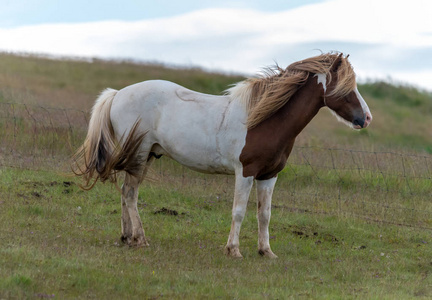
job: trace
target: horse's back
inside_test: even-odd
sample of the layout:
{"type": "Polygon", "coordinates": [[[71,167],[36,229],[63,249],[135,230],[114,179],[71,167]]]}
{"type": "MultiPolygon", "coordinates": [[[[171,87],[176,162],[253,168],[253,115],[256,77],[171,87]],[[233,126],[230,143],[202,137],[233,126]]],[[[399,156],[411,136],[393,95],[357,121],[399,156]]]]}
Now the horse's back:
{"type": "Polygon", "coordinates": [[[150,80],[134,84],[124,88],[118,91],[113,107],[114,111],[117,105],[123,112],[129,108],[133,109],[138,106],[142,107],[145,106],[149,108],[152,106],[156,108],[167,105],[172,106],[182,106],[187,107],[196,105],[219,106],[226,104],[229,100],[229,97],[225,96],[218,96],[201,93],[190,90],[182,86],[172,82],[163,80],[150,80]]]}
{"type": "MultiPolygon", "coordinates": [[[[111,116],[114,122],[118,119],[128,120],[127,125],[133,124],[139,118],[143,124],[153,130],[166,126],[173,126],[177,122],[182,125],[188,120],[201,125],[204,123],[214,124],[232,100],[227,96],[218,96],[200,93],[186,88],[173,82],[161,80],[149,80],[126,87],[119,91],[115,97],[111,110],[111,116]]],[[[122,128],[121,124],[117,124],[122,128]]]]}

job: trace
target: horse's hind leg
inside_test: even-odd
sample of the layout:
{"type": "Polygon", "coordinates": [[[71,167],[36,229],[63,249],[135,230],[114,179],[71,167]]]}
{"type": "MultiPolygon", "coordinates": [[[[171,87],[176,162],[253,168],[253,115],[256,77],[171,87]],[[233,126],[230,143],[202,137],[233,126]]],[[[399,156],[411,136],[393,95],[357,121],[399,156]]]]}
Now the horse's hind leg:
{"type": "Polygon", "coordinates": [[[125,179],[122,188],[122,194],[121,198],[122,206],[122,235],[121,240],[130,246],[134,246],[138,247],[143,246],[149,246],[148,242],[145,236],[141,220],[139,215],[137,206],[139,185],[145,176],[147,171],[154,159],[152,156],[148,160],[145,166],[141,177],[136,177],[126,173],[125,179]]]}
{"type": "Polygon", "coordinates": [[[141,179],[126,173],[125,179],[122,188],[122,197],[121,195],[122,203],[122,241],[130,246],[148,246],[148,242],[147,242],[139,215],[137,207],[138,195],[138,189],[141,179]]]}

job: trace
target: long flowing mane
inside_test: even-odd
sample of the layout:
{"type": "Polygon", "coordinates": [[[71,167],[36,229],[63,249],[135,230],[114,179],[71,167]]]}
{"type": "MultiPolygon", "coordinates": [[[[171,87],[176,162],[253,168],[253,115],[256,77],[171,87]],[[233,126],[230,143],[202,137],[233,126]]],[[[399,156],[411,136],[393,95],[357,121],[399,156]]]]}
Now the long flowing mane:
{"type": "Polygon", "coordinates": [[[335,88],[326,96],[336,96],[343,97],[352,91],[355,87],[356,83],[354,70],[346,57],[338,53],[327,53],[300,61],[292,63],[285,70],[277,66],[266,69],[260,77],[247,79],[239,83],[227,91],[228,94],[245,102],[246,107],[248,114],[248,118],[247,122],[248,128],[253,128],[273,114],[288,102],[291,98],[306,82],[310,74],[325,74],[327,79],[327,85],[333,80],[330,71],[331,67],[336,59],[341,56],[341,63],[337,70],[336,78],[337,82],[335,88]]]}

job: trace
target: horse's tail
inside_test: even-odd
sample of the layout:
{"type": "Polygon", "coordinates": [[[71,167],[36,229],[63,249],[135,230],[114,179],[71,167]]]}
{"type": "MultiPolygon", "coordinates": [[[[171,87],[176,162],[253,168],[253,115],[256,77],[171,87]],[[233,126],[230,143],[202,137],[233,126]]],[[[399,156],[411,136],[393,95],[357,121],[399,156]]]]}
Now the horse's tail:
{"type": "Polygon", "coordinates": [[[138,127],[140,120],[137,120],[132,127],[124,141],[124,135],[118,140],[116,139],[110,117],[111,105],[118,91],[111,89],[107,89],[101,93],[92,110],[87,136],[82,146],[78,149],[73,158],[72,169],[75,174],[84,178],[84,183],[83,188],[87,189],[91,189],[99,178],[103,183],[107,180],[114,183],[117,182],[117,173],[123,170],[134,176],[141,176],[140,172],[142,164],[146,158],[142,157],[139,152],[145,133],[138,133],[138,127]]]}

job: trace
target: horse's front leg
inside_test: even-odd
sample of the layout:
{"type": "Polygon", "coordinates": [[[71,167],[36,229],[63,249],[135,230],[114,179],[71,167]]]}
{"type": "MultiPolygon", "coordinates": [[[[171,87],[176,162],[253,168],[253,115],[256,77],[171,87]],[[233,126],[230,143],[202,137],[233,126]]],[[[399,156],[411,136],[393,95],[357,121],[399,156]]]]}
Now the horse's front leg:
{"type": "Polygon", "coordinates": [[[121,240],[130,246],[138,247],[143,246],[148,246],[148,243],[146,239],[137,207],[138,195],[138,188],[140,183],[140,179],[131,175],[126,173],[125,179],[122,188],[122,194],[121,198],[122,204],[122,235],[121,240]]]}
{"type": "Polygon", "coordinates": [[[273,191],[277,178],[277,176],[268,180],[257,181],[257,208],[258,230],[258,251],[260,255],[265,256],[271,258],[278,258],[272,251],[270,247],[269,240],[269,226],[271,214],[271,203],[273,191]]]}
{"type": "Polygon", "coordinates": [[[226,255],[233,257],[242,258],[242,256],[239,250],[239,236],[241,225],[245,215],[250,191],[253,184],[253,177],[243,177],[242,174],[236,174],[235,190],[233,206],[232,213],[232,223],[230,232],[227,244],[225,248],[226,255]]]}

